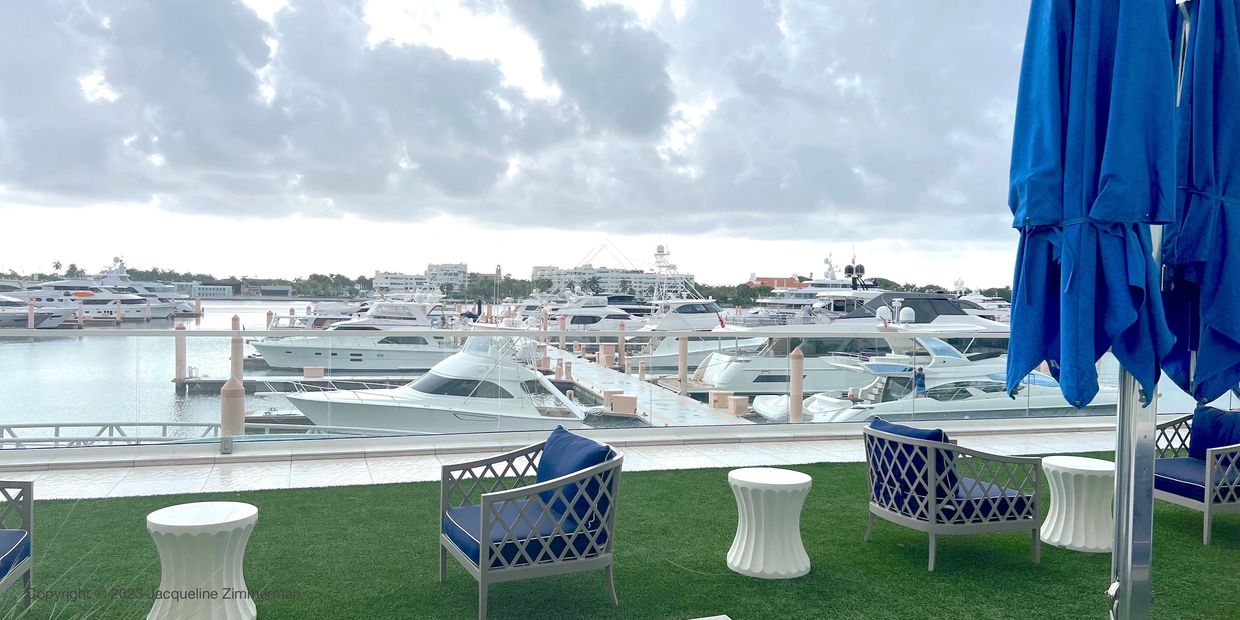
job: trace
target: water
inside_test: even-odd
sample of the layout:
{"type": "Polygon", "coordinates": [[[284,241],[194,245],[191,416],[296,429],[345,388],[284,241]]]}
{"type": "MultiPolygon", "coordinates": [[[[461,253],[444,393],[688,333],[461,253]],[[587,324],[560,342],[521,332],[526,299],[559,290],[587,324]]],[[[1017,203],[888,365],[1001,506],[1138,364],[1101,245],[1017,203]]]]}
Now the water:
{"type": "MultiPolygon", "coordinates": [[[[220,402],[217,395],[177,396],[172,381],[175,371],[174,342],[172,338],[145,337],[90,337],[77,335],[76,330],[57,330],[55,339],[0,338],[0,423],[48,422],[219,422],[220,402]]],[[[105,326],[109,329],[170,328],[181,323],[189,329],[231,329],[231,316],[240,316],[244,328],[263,329],[267,310],[287,315],[290,305],[296,306],[298,315],[305,312],[305,303],[261,301],[204,301],[204,317],[105,326]]],[[[229,371],[229,338],[187,338],[187,361],[200,375],[225,378],[229,371]]],[[[282,395],[249,395],[246,400],[247,413],[295,411],[282,395]]],[[[247,344],[247,353],[255,352],[247,344]]]]}

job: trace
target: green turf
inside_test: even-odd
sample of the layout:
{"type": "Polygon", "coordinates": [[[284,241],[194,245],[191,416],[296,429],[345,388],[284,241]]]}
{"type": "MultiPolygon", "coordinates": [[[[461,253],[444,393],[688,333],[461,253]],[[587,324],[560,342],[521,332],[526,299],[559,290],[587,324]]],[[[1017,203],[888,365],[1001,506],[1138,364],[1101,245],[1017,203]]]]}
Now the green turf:
{"type": "MultiPolygon", "coordinates": [[[[791,467],[812,475],[815,483],[804,508],[801,533],[814,566],[808,577],[774,582],[743,577],[726,570],[725,556],[735,529],[736,508],[722,469],[624,474],[617,534],[616,577],[621,606],[612,607],[600,572],[493,585],[489,607],[492,618],[692,618],[726,613],[736,620],[755,618],[1105,618],[1104,592],[1108,581],[1110,556],[1078,553],[1045,546],[1041,565],[1031,563],[1029,533],[940,538],[937,571],[926,572],[926,535],[880,521],[871,543],[862,543],[867,508],[863,464],[820,464],[791,467]]],[[[152,591],[159,581],[159,563],[143,522],[147,513],[165,505],[205,499],[234,499],[258,505],[261,514],[246,554],[246,579],[251,590],[289,590],[296,598],[259,600],[260,618],[470,618],[476,615],[476,583],[452,560],[446,584],[437,582],[437,482],[334,488],[36,503],[37,586],[46,590],[133,588],[152,591]]],[[[1154,561],[1155,618],[1240,618],[1240,514],[1217,517],[1213,546],[1202,547],[1200,514],[1159,501],[1154,561]]],[[[144,616],[151,600],[92,598],[72,603],[43,601],[26,618],[128,618],[144,616]]],[[[16,588],[0,597],[0,618],[16,617],[16,588]]]]}

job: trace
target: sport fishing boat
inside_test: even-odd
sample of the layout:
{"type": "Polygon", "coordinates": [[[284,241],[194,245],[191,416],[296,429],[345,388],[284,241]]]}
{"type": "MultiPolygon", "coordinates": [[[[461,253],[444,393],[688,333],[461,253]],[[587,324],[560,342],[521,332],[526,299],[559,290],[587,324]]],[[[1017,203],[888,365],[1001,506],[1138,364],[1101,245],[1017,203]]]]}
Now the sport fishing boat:
{"type": "Polygon", "coordinates": [[[436,364],[423,377],[397,388],[358,390],[309,391],[286,396],[291,403],[317,425],[371,429],[407,433],[446,433],[553,429],[557,426],[580,428],[587,414],[580,406],[569,399],[543,374],[523,365],[522,360],[533,361],[535,341],[520,337],[469,337],[461,351],[436,364]]]}
{"type": "MultiPolygon", "coordinates": [[[[1006,392],[1006,354],[974,361],[946,342],[937,338],[917,337],[914,352],[904,351],[839,363],[842,368],[865,375],[868,379],[864,386],[839,393],[818,393],[803,401],[803,422],[862,422],[878,416],[888,419],[913,419],[924,420],[988,418],[1021,415],[1044,417],[1083,414],[1064,399],[1057,383],[1052,377],[1037,371],[1030,373],[1021,384],[1013,399],[1006,392]]],[[[770,422],[787,421],[789,396],[757,396],[753,403],[753,412],[770,422]]],[[[1099,415],[1114,414],[1118,390],[1113,387],[1102,386],[1097,397],[1083,413],[1099,415]]]]}
{"type": "MultiPolygon", "coordinates": [[[[627,338],[642,348],[629,357],[634,365],[644,362],[651,372],[660,372],[677,369],[679,361],[679,339],[670,337],[655,337],[650,332],[679,331],[694,331],[709,332],[724,325],[723,311],[714,299],[677,299],[656,301],[652,304],[655,309],[646,325],[639,330],[639,335],[627,338]]],[[[687,336],[687,364],[694,369],[713,353],[722,353],[734,355],[752,353],[760,349],[768,340],[762,337],[728,338],[703,335],[699,336],[687,336]]]]}

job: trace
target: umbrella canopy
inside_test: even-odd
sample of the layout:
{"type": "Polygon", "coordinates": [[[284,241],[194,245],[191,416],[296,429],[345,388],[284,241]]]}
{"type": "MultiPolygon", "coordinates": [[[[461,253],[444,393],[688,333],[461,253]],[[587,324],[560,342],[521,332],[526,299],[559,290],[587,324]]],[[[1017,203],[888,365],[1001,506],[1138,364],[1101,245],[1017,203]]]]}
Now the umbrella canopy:
{"type": "Polygon", "coordinates": [[[1158,381],[1160,360],[1169,350],[1174,339],[1166,326],[1148,224],[1171,222],[1175,211],[1174,70],[1168,26],[1174,8],[1161,0],[1034,0],[1031,7],[1017,105],[1009,201],[1020,236],[1013,292],[1007,383],[1012,394],[1026,375],[1046,360],[1059,381],[1066,400],[1079,408],[1089,404],[1098,391],[1097,360],[1110,348],[1122,366],[1138,380],[1148,401],[1158,381]]]}
{"type": "Polygon", "coordinates": [[[1168,266],[1164,297],[1169,323],[1178,340],[1162,366],[1168,375],[1200,402],[1212,401],[1240,383],[1240,4],[1232,0],[1198,0],[1187,4],[1191,25],[1185,47],[1181,97],[1176,119],[1179,153],[1177,215],[1164,238],[1163,263],[1168,266]],[[1196,352],[1195,370],[1192,353],[1196,352]]]}

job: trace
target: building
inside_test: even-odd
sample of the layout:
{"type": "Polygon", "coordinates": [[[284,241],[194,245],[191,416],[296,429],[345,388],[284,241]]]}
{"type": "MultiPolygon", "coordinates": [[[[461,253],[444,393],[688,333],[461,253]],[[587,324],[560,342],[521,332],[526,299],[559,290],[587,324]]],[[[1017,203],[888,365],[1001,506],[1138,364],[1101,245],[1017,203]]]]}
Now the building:
{"type": "Polygon", "coordinates": [[[187,295],[192,298],[198,299],[211,298],[222,298],[234,296],[234,290],[232,286],[226,285],[219,285],[203,284],[196,282],[177,282],[171,283],[176,287],[176,291],[187,295]]]}
{"type": "Polygon", "coordinates": [[[428,282],[441,288],[446,284],[450,284],[457,291],[463,291],[468,282],[468,269],[466,263],[447,263],[443,264],[429,264],[424,275],[428,282]]]}
{"type": "Polygon", "coordinates": [[[675,298],[683,295],[693,279],[692,275],[679,274],[661,277],[659,273],[628,269],[597,267],[588,264],[569,269],[544,266],[534,267],[531,274],[533,279],[546,279],[551,281],[553,290],[583,290],[591,287],[587,285],[597,278],[597,292],[604,294],[631,293],[641,296],[650,297],[654,296],[657,289],[661,286],[665,296],[675,298]]]}
{"type": "Polygon", "coordinates": [[[412,292],[425,289],[429,286],[429,279],[423,274],[407,274],[392,272],[384,272],[376,271],[373,280],[373,286],[375,290],[383,293],[404,292],[412,292]]]}
{"type": "Polygon", "coordinates": [[[259,287],[259,296],[284,297],[290,297],[294,296],[293,287],[286,285],[265,285],[259,287]]]}
{"type": "Polygon", "coordinates": [[[764,286],[774,288],[801,288],[807,285],[800,281],[797,276],[785,277],[760,277],[755,274],[751,274],[749,279],[746,283],[749,287],[754,288],[764,286]]]}

